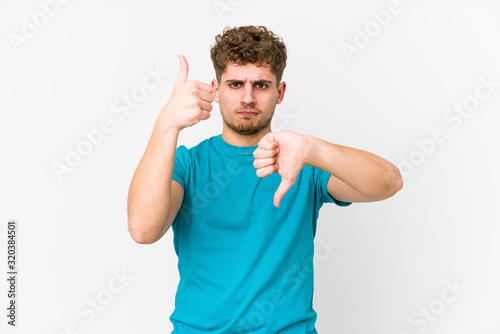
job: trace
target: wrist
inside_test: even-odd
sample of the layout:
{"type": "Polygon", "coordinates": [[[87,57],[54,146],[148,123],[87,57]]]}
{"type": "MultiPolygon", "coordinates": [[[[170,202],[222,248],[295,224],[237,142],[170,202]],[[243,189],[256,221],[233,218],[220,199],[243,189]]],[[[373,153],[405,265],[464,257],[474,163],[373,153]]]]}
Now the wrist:
{"type": "Polygon", "coordinates": [[[153,131],[153,135],[162,138],[170,137],[173,136],[178,137],[180,132],[182,129],[176,126],[167,118],[160,120],[158,119],[154,126],[153,131]]]}
{"type": "Polygon", "coordinates": [[[307,136],[306,142],[305,149],[304,159],[306,164],[319,168],[323,170],[329,166],[325,165],[327,157],[336,157],[339,152],[340,146],[332,143],[327,142],[317,137],[313,136],[307,136]]]}
{"type": "Polygon", "coordinates": [[[309,135],[304,135],[304,159],[303,164],[306,165],[313,165],[315,152],[316,142],[317,138],[313,136],[309,135]]]}
{"type": "Polygon", "coordinates": [[[167,134],[168,133],[176,133],[178,136],[179,132],[184,128],[181,127],[177,124],[176,123],[167,109],[162,109],[156,120],[153,131],[158,133],[163,136],[167,134]]]}

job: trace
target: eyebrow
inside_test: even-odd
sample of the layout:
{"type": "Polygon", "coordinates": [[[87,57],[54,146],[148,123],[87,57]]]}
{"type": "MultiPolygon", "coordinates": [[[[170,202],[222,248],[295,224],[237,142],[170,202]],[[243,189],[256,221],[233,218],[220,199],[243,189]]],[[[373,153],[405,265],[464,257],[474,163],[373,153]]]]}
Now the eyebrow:
{"type": "MultiPolygon", "coordinates": [[[[269,84],[269,85],[273,84],[273,82],[269,80],[257,80],[253,82],[251,80],[251,82],[255,84],[269,84]]],[[[243,81],[242,80],[232,79],[228,79],[230,80],[225,80],[225,83],[231,84],[232,83],[243,83],[243,81]]]]}

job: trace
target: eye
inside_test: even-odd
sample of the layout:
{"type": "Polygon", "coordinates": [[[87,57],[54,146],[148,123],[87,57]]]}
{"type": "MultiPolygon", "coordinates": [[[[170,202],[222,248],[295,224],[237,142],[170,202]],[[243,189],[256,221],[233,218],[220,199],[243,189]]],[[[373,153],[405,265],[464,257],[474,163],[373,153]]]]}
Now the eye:
{"type": "Polygon", "coordinates": [[[256,87],[260,89],[264,89],[268,87],[267,84],[262,83],[258,83],[257,82],[256,87]]]}
{"type": "Polygon", "coordinates": [[[232,84],[231,82],[229,86],[232,88],[237,88],[242,84],[238,82],[233,82],[232,84]]]}

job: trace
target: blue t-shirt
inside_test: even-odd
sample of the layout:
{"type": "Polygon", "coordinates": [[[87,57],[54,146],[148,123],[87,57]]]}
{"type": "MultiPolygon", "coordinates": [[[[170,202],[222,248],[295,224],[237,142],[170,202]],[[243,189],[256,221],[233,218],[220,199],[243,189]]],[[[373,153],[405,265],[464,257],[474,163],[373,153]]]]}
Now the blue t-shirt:
{"type": "Polygon", "coordinates": [[[184,190],[183,203],[172,225],[174,248],[177,255],[180,279],[175,299],[175,309],[169,318],[173,325],[175,334],[197,333],[229,334],[252,333],[257,334],[284,333],[297,334],[316,333],[315,324],[317,315],[312,306],[313,294],[313,274],[314,239],[319,210],[324,203],[333,202],[342,207],[352,203],[336,201],[327,193],[327,183],[331,174],[312,166],[304,166],[292,188],[286,193],[277,209],[273,204],[274,194],[281,181],[281,175],[274,173],[262,179],[256,175],[253,153],[258,146],[240,147],[228,144],[219,135],[207,139],[188,150],[185,146],[179,146],[176,152],[173,180],[179,182],[184,190]]]}

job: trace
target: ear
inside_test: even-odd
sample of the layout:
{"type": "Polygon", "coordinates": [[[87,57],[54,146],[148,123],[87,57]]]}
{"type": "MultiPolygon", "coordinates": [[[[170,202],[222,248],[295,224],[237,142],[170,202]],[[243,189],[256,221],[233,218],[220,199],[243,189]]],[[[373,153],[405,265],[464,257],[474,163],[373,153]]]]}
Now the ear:
{"type": "Polygon", "coordinates": [[[275,103],[279,104],[281,103],[284,97],[285,92],[286,88],[286,82],[281,82],[278,86],[278,95],[277,102],[275,103]]]}
{"type": "Polygon", "coordinates": [[[214,78],[211,83],[213,90],[212,94],[216,103],[219,103],[218,94],[218,83],[214,78]]]}

